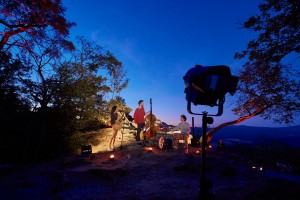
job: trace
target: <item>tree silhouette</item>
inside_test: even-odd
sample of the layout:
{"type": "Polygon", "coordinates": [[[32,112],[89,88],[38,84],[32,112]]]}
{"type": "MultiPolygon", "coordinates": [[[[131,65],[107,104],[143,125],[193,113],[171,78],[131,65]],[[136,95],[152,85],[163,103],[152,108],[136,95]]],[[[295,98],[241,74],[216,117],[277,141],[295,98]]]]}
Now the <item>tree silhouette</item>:
{"type": "Polygon", "coordinates": [[[229,122],[224,123],[208,131],[206,135],[210,135],[222,128],[226,126],[240,123],[246,120],[259,115],[265,119],[270,119],[278,123],[283,123],[290,124],[294,122],[294,118],[300,111],[300,88],[299,73],[295,68],[294,63],[287,63],[287,58],[294,60],[299,58],[300,44],[300,2],[292,0],[266,0],[259,5],[260,15],[252,16],[242,24],[244,28],[260,33],[258,38],[249,42],[246,50],[235,54],[235,59],[247,59],[242,69],[239,74],[239,82],[236,95],[237,99],[236,106],[233,111],[239,118],[229,122]]]}
{"type": "Polygon", "coordinates": [[[66,20],[64,16],[65,9],[62,5],[61,0],[12,0],[8,1],[0,1],[0,10],[1,14],[0,23],[4,29],[1,34],[0,45],[0,50],[7,51],[12,48],[18,47],[21,49],[26,49],[27,45],[30,44],[32,38],[40,37],[45,39],[50,34],[54,35],[58,41],[71,48],[73,48],[73,44],[65,39],[69,34],[69,29],[75,25],[75,23],[71,23],[66,20]]]}
{"type": "MultiPolygon", "coordinates": [[[[91,127],[91,123],[96,119],[103,123],[107,120],[109,115],[108,109],[107,97],[114,93],[114,89],[119,93],[123,88],[127,86],[126,72],[121,64],[109,51],[105,52],[102,47],[93,42],[89,42],[82,36],[77,38],[77,42],[76,49],[68,56],[70,59],[57,67],[56,71],[58,76],[59,85],[58,92],[55,97],[54,105],[52,106],[59,108],[66,116],[69,120],[67,124],[69,130],[73,130],[72,141],[76,142],[70,146],[79,143],[73,139],[80,135],[84,138],[87,138],[83,135],[88,135],[91,127]],[[119,82],[112,86],[110,84],[113,79],[118,79],[119,82]],[[120,80],[126,79],[124,83],[120,80]],[[119,73],[122,77],[117,76],[119,73]]],[[[96,139],[94,137],[88,137],[88,140],[96,139]]],[[[90,143],[87,141],[79,141],[83,143],[90,143]]]]}
{"type": "Polygon", "coordinates": [[[28,72],[28,68],[22,65],[20,61],[15,59],[12,59],[10,54],[7,54],[3,52],[0,52],[0,69],[1,67],[0,74],[0,113],[1,119],[7,118],[9,114],[15,114],[20,111],[28,111],[30,110],[28,101],[24,100],[20,95],[20,90],[18,77],[22,76],[28,72]]]}
{"type": "Polygon", "coordinates": [[[46,41],[42,38],[33,38],[34,42],[33,46],[28,46],[26,51],[21,55],[17,55],[21,62],[27,65],[30,69],[30,73],[26,76],[20,76],[22,84],[22,88],[23,96],[28,98],[34,105],[34,111],[38,110],[45,111],[49,105],[53,103],[55,94],[58,90],[58,84],[57,75],[55,71],[56,66],[59,65],[60,60],[64,52],[65,53],[70,49],[67,47],[62,45],[61,43],[57,42],[56,38],[51,38],[49,37],[46,41]]]}

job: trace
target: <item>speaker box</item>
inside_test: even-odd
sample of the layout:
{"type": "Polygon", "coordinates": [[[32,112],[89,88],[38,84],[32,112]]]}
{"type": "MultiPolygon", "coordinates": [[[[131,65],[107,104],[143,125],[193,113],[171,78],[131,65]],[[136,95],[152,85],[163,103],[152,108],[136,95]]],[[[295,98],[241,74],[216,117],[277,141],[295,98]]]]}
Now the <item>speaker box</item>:
{"type": "Polygon", "coordinates": [[[91,154],[92,153],[92,149],[91,145],[85,145],[87,146],[82,146],[81,149],[81,154],[91,154]]]}

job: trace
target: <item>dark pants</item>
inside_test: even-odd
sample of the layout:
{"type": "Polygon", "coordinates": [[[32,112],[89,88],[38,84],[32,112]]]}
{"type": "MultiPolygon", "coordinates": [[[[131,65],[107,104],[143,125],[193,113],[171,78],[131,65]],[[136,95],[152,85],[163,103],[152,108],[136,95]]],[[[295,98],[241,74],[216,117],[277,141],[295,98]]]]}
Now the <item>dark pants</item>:
{"type": "Polygon", "coordinates": [[[145,123],[139,123],[137,128],[136,141],[140,141],[140,134],[145,125],[145,123]]]}

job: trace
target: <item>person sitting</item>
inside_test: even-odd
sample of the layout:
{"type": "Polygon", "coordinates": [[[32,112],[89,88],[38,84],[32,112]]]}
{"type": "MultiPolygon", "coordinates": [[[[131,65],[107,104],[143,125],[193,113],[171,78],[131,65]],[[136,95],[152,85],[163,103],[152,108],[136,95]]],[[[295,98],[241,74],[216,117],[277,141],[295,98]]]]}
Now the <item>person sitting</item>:
{"type": "Polygon", "coordinates": [[[188,153],[188,142],[190,131],[190,126],[188,122],[186,122],[187,119],[185,115],[181,115],[180,117],[180,121],[181,121],[177,126],[171,129],[171,131],[175,131],[178,130],[181,132],[179,133],[174,133],[173,139],[174,141],[174,148],[176,149],[178,148],[178,144],[180,139],[182,140],[183,138],[184,142],[185,153],[188,153]]]}

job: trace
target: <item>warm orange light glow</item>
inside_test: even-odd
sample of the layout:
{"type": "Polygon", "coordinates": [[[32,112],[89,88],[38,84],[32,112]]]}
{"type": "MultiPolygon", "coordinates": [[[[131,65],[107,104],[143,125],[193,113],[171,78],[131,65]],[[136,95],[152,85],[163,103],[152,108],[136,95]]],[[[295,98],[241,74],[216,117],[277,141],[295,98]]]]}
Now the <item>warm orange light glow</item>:
{"type": "Polygon", "coordinates": [[[200,151],[198,150],[195,151],[196,154],[200,154],[200,151]]]}
{"type": "Polygon", "coordinates": [[[148,150],[150,152],[154,151],[153,150],[152,147],[149,147],[148,150]]]}
{"type": "Polygon", "coordinates": [[[112,153],[110,156],[110,160],[114,160],[115,157],[112,153]]]}

